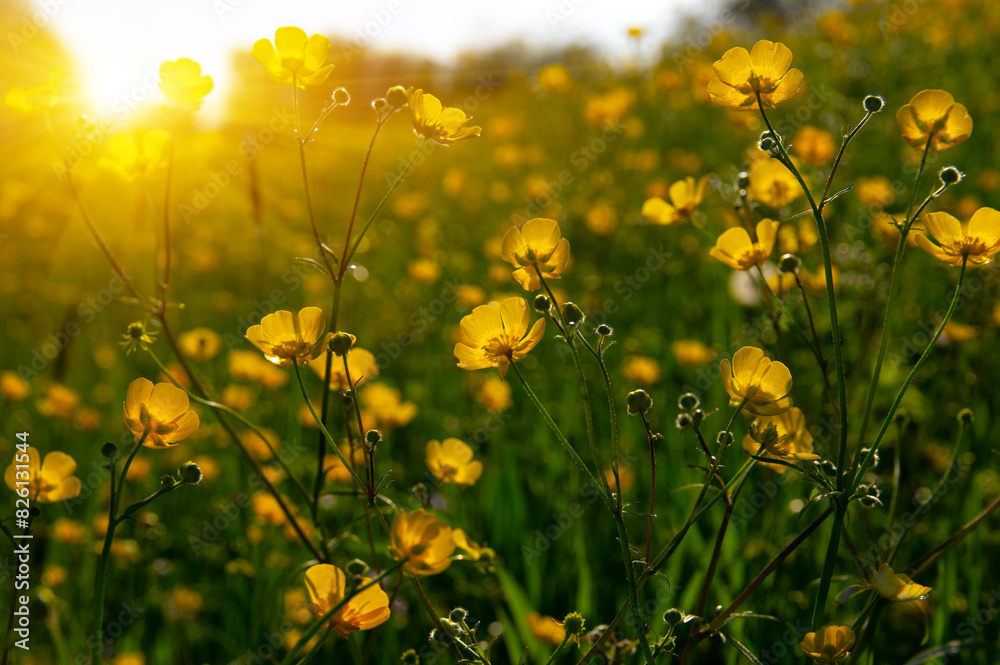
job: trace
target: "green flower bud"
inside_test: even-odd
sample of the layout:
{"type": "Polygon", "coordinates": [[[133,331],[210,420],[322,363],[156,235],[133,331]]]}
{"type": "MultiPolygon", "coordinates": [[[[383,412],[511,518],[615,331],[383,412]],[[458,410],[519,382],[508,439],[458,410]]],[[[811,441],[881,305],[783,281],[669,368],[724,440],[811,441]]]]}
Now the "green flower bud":
{"type": "Polygon", "coordinates": [[[368,430],[365,435],[365,439],[369,445],[373,446],[377,444],[382,441],[382,437],[381,433],[377,430],[368,430]]]}
{"type": "Polygon", "coordinates": [[[567,635],[574,636],[578,636],[584,633],[585,619],[579,612],[571,612],[564,617],[563,624],[564,629],[567,635]]]}
{"type": "Polygon", "coordinates": [[[717,439],[717,443],[721,446],[727,446],[732,444],[734,439],[733,434],[727,431],[723,431],[718,433],[717,439]]]}
{"type": "Polygon", "coordinates": [[[678,403],[679,408],[685,411],[689,411],[697,408],[700,404],[700,400],[697,395],[690,393],[685,393],[680,396],[678,403]]]}
{"type": "Polygon", "coordinates": [[[576,326],[583,322],[586,317],[582,310],[578,306],[571,302],[567,302],[563,308],[563,315],[566,321],[569,326],[576,326]]]}
{"type": "Polygon", "coordinates": [[[108,459],[113,459],[117,455],[118,449],[117,445],[111,442],[106,442],[108,443],[103,444],[100,450],[100,454],[104,457],[108,459]]]}
{"type": "Polygon", "coordinates": [[[950,185],[958,183],[964,178],[964,174],[955,167],[953,166],[946,166],[939,173],[939,178],[943,185],[950,185]]]}
{"type": "Polygon", "coordinates": [[[181,482],[191,484],[197,484],[202,480],[203,476],[202,470],[200,468],[195,462],[189,461],[181,466],[178,471],[178,473],[181,479],[181,482]]]}
{"type": "Polygon", "coordinates": [[[409,649],[403,653],[400,659],[402,665],[419,665],[420,659],[415,649],[409,649]]]}
{"type": "Polygon", "coordinates": [[[613,335],[614,331],[608,324],[602,324],[597,327],[596,331],[598,335],[605,337],[613,335]]]}
{"type": "Polygon", "coordinates": [[[864,98],[863,103],[864,109],[868,112],[875,113],[883,109],[885,103],[882,97],[875,95],[869,95],[864,98]]]}
{"type": "Polygon", "coordinates": [[[161,479],[160,486],[161,484],[161,489],[168,489],[172,487],[178,483],[175,478],[168,474],[165,474],[161,479]]]}
{"type": "Polygon", "coordinates": [[[792,273],[797,272],[801,264],[801,260],[796,255],[790,254],[784,254],[780,259],[779,265],[780,269],[783,273],[792,273]]]}
{"type": "Polygon", "coordinates": [[[744,190],[748,188],[750,184],[750,178],[748,172],[742,172],[738,174],[737,181],[737,187],[742,190],[744,190]]]}
{"type": "Polygon", "coordinates": [[[968,408],[964,408],[956,415],[959,422],[967,425],[974,423],[974,412],[968,408]]]}
{"type": "Polygon", "coordinates": [[[652,400],[646,391],[640,389],[630,392],[627,396],[627,410],[630,415],[637,415],[646,413],[652,405],[652,400]]]}
{"type": "Polygon", "coordinates": [[[663,620],[667,624],[673,626],[679,624],[683,618],[683,613],[679,610],[675,608],[671,608],[664,613],[663,620]]]}
{"type": "Polygon", "coordinates": [[[691,418],[694,425],[696,426],[700,425],[703,420],[705,415],[704,411],[700,409],[695,409],[691,414],[691,418]]]}
{"type": "Polygon", "coordinates": [[[338,356],[344,356],[350,351],[356,341],[356,336],[345,332],[337,332],[332,336],[329,346],[331,351],[338,356]]]}
{"type": "Polygon", "coordinates": [[[691,416],[687,413],[680,413],[675,420],[675,424],[678,429],[682,430],[686,429],[692,425],[692,420],[691,416]]]}
{"type": "Polygon", "coordinates": [[[345,568],[348,573],[349,574],[356,577],[361,576],[368,570],[368,565],[363,560],[355,558],[348,563],[345,568]]]}
{"type": "Polygon", "coordinates": [[[550,310],[551,306],[551,302],[547,295],[539,295],[536,296],[533,302],[533,306],[535,310],[541,313],[546,313],[550,310]]]}
{"type": "Polygon", "coordinates": [[[452,609],[449,615],[449,619],[453,622],[460,623],[464,621],[468,615],[468,611],[461,607],[457,607],[452,609]]]}
{"type": "Polygon", "coordinates": [[[405,88],[397,85],[390,88],[386,93],[385,98],[390,107],[397,109],[407,105],[408,99],[405,88]]]}

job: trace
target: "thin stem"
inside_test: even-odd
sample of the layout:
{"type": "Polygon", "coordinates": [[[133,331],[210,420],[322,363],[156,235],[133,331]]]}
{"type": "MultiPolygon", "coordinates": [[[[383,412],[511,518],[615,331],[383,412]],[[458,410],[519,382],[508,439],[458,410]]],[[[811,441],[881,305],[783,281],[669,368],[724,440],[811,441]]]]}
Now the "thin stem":
{"type": "Polygon", "coordinates": [[[820,211],[824,207],[827,202],[827,196],[829,192],[837,170],[848,145],[869,120],[873,116],[873,112],[868,111],[864,117],[854,129],[843,141],[832,167],[825,187],[820,199],[820,211]]]}
{"type": "MultiPolygon", "coordinates": [[[[612,434],[611,438],[612,444],[612,457],[611,468],[616,483],[616,487],[620,487],[619,466],[619,437],[614,396],[609,372],[603,356],[608,347],[603,346],[604,339],[599,340],[597,350],[588,342],[582,333],[578,329],[577,336],[596,359],[601,370],[606,390],[609,409],[609,418],[612,434]]],[[[622,508],[622,496],[620,490],[616,495],[618,509],[622,508]]]]}
{"type": "Polygon", "coordinates": [[[362,449],[366,459],[366,472],[368,476],[369,486],[369,499],[374,506],[375,486],[375,480],[374,459],[375,445],[369,443],[366,439],[366,434],[363,423],[356,386],[351,377],[348,363],[347,354],[342,356],[346,380],[352,396],[352,400],[357,421],[359,434],[361,441],[362,449]]]}
{"type": "Polygon", "coordinates": [[[379,132],[390,115],[381,115],[377,119],[375,128],[368,146],[362,165],[358,185],[355,196],[352,210],[345,238],[343,251],[340,262],[338,273],[338,279],[342,279],[347,265],[346,261],[352,233],[357,214],[366,173],[375,142],[379,132]]]}
{"type": "Polygon", "coordinates": [[[651,475],[650,486],[650,498],[645,550],[645,560],[648,565],[650,559],[650,547],[652,539],[652,529],[655,512],[656,476],[655,445],[656,438],[652,431],[647,418],[644,412],[639,413],[641,418],[646,432],[650,458],[650,471],[651,475]]]}
{"type": "Polygon", "coordinates": [[[323,242],[318,229],[311,194],[305,148],[307,140],[301,137],[298,97],[298,87],[296,79],[293,74],[292,88],[293,106],[293,113],[295,125],[295,139],[298,147],[305,197],[312,231],[329,275],[334,275],[327,247],[323,242]]]}
{"type": "Polygon", "coordinates": [[[165,259],[163,279],[160,286],[161,294],[161,308],[166,308],[171,274],[171,245],[170,222],[170,197],[176,146],[176,135],[172,133],[170,139],[166,176],[163,210],[164,244],[164,251],[165,259]]]}
{"type": "MultiPolygon", "coordinates": [[[[447,634],[442,624],[441,620],[422,587],[416,576],[410,578],[412,583],[418,594],[425,609],[431,617],[438,631],[443,634],[447,634]]],[[[462,654],[453,640],[451,646],[457,658],[462,662],[462,654]]]]}

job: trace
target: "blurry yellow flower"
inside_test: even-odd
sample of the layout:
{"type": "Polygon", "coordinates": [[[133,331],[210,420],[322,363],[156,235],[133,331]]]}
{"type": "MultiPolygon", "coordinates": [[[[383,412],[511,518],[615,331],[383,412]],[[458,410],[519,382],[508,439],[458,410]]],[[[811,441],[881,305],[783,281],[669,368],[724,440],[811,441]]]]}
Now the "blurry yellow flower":
{"type": "Polygon", "coordinates": [[[942,335],[942,339],[938,343],[959,342],[964,342],[976,338],[981,333],[977,327],[959,323],[953,320],[949,320],[945,325],[942,335]]]}
{"type": "Polygon", "coordinates": [[[502,259],[517,268],[512,275],[525,290],[532,291],[542,288],[539,276],[546,279],[560,279],[571,257],[569,240],[561,237],[559,224],[553,219],[537,218],[526,221],[520,230],[515,227],[508,230],[503,239],[502,259]]]}
{"type": "Polygon", "coordinates": [[[443,523],[435,516],[421,509],[407,513],[399,510],[392,524],[390,538],[390,554],[397,560],[407,559],[404,568],[413,575],[423,575],[440,573],[450,565],[452,555],[456,546],[451,528],[443,523]]]}
{"type": "Polygon", "coordinates": [[[441,272],[441,268],[436,262],[429,258],[422,257],[411,261],[407,265],[407,271],[410,277],[416,281],[425,284],[429,284],[435,282],[440,276],[441,272]]]}
{"type": "MultiPolygon", "coordinates": [[[[633,487],[635,482],[635,473],[631,467],[621,465],[619,468],[619,479],[621,484],[620,493],[629,493],[633,487]]],[[[619,488],[616,482],[613,469],[609,467],[603,470],[606,481],[613,492],[619,492],[619,488]]]]}
{"type": "Polygon", "coordinates": [[[267,360],[281,367],[289,367],[293,362],[300,365],[317,358],[326,351],[332,333],[322,334],[326,326],[322,309],[315,307],[305,307],[296,314],[286,310],[281,310],[264,316],[260,324],[252,326],[247,330],[245,337],[264,353],[267,360]]]}
{"type": "MultiPolygon", "coordinates": [[[[334,482],[342,482],[349,483],[353,482],[353,477],[350,471],[336,455],[328,455],[325,460],[324,467],[325,474],[329,481],[334,482]]],[[[352,468],[362,468],[365,462],[365,457],[364,453],[360,448],[356,448],[353,453],[352,464],[352,468]]],[[[315,427],[315,420],[312,425],[315,427]]],[[[309,418],[312,419],[311,413],[309,418]]]]}
{"type": "Polygon", "coordinates": [[[834,155],[837,149],[832,134],[825,130],[806,125],[797,130],[793,138],[791,146],[796,155],[806,163],[819,166],[827,163],[834,155]]]}
{"type": "Polygon", "coordinates": [[[716,104],[735,110],[758,110],[757,92],[760,93],[761,103],[766,107],[771,107],[792,97],[798,92],[803,76],[798,69],[788,69],[792,60],[792,52],[783,44],[760,39],[749,52],[743,47],[730,48],[713,66],[716,77],[708,85],[709,98],[716,104]]]}
{"type": "Polygon", "coordinates": [[[588,228],[594,233],[600,235],[610,235],[618,225],[618,215],[613,206],[606,202],[602,201],[590,207],[587,211],[584,220],[588,228]]]}
{"type": "Polygon", "coordinates": [[[53,524],[50,532],[53,539],[59,542],[67,544],[78,544],[83,542],[87,535],[86,527],[81,522],[65,518],[58,518],[53,524]]]}
{"type": "Polygon", "coordinates": [[[498,306],[488,305],[479,306],[461,320],[461,340],[455,346],[454,351],[459,367],[469,370],[498,367],[502,379],[510,363],[518,362],[540,342],[544,334],[545,320],[540,318],[528,331],[530,314],[527,302],[521,298],[514,297],[503,300],[498,306]]]}
{"type": "Polygon", "coordinates": [[[160,80],[159,87],[166,97],[180,106],[194,110],[200,107],[202,100],[213,88],[213,82],[210,76],[202,76],[200,64],[187,58],[182,58],[175,61],[167,61],[162,63],[159,68],[160,80]]]}
{"type": "Polygon", "coordinates": [[[419,89],[408,88],[407,92],[410,113],[415,133],[419,136],[446,145],[456,141],[480,135],[482,130],[479,126],[466,127],[470,119],[462,109],[451,107],[444,107],[436,97],[419,89]]]}
{"type": "Polygon", "coordinates": [[[479,286],[473,285],[459,285],[455,290],[458,300],[469,306],[474,307],[484,303],[487,298],[485,290],[479,286]]]}
{"type": "Polygon", "coordinates": [[[222,346],[222,337],[209,328],[201,327],[183,333],[178,337],[178,342],[183,353],[195,361],[203,361],[208,360],[216,356],[222,346]]]}
{"type": "Polygon", "coordinates": [[[830,664],[834,664],[847,655],[855,640],[855,635],[848,626],[827,626],[819,631],[807,633],[799,645],[805,654],[816,662],[830,664]]]}
{"type": "Polygon", "coordinates": [[[228,359],[228,369],[233,378],[240,380],[257,382],[266,389],[272,389],[284,385],[288,380],[288,375],[270,363],[264,360],[257,352],[241,350],[235,350],[230,352],[228,359]]]}
{"type": "MultiPolygon", "coordinates": [[[[379,369],[374,355],[368,350],[355,346],[346,357],[351,380],[356,388],[379,375],[379,369]]],[[[344,369],[342,358],[334,357],[332,362],[329,382],[331,389],[339,391],[348,391],[350,387],[344,369]]],[[[326,361],[323,355],[310,361],[309,365],[322,380],[325,373],[325,365],[326,361]]]]}
{"type": "Polygon", "coordinates": [[[856,181],[855,192],[860,202],[864,205],[881,209],[889,205],[893,202],[895,197],[890,180],[883,176],[875,176],[867,178],[860,178],[856,181]]]}
{"type": "Polygon", "coordinates": [[[628,382],[644,385],[649,385],[660,381],[662,377],[662,370],[659,362],[652,358],[641,356],[631,356],[625,363],[622,370],[623,375],[628,382]]]}
{"type": "Polygon", "coordinates": [[[170,141],[170,134],[166,130],[155,128],[153,129],[140,129],[130,132],[116,135],[106,142],[104,152],[98,163],[102,167],[113,171],[128,181],[151,178],[156,171],[165,168],[167,147],[170,141]]]}
{"type": "Polygon", "coordinates": [[[453,529],[453,540],[458,547],[466,553],[460,558],[473,560],[492,559],[495,557],[495,551],[491,548],[479,544],[469,539],[466,533],[461,529],[453,529]]]}
{"type": "Polygon", "coordinates": [[[56,565],[50,565],[45,568],[42,574],[41,579],[42,584],[49,587],[54,587],[60,585],[68,579],[69,575],[69,571],[64,567],[56,565]]]}
{"type": "Polygon", "coordinates": [[[148,458],[136,457],[129,468],[126,477],[129,480],[134,481],[142,479],[148,476],[151,466],[150,462],[148,458]]]}
{"type": "Polygon", "coordinates": [[[543,91],[565,93],[571,88],[572,80],[565,66],[557,63],[543,67],[538,71],[538,84],[543,91]]]}
{"type": "MultiPolygon", "coordinates": [[[[362,578],[357,584],[364,589],[355,594],[338,610],[329,619],[326,626],[335,628],[341,636],[346,637],[355,631],[375,628],[388,620],[390,614],[388,597],[377,582],[362,578]]],[[[309,606],[314,617],[318,619],[324,616],[346,598],[346,575],[341,569],[329,564],[319,564],[310,567],[305,574],[306,585],[309,596],[309,606]]]]}
{"type": "Polygon", "coordinates": [[[512,391],[510,384],[496,377],[489,376],[480,387],[476,394],[476,399],[483,407],[489,411],[503,411],[509,409],[513,404],[511,395],[512,391]]]}
{"type": "Polygon", "coordinates": [[[682,339],[673,342],[671,348],[676,361],[680,364],[690,366],[703,365],[714,361],[718,354],[713,350],[698,340],[682,339]]]}
{"type": "Polygon", "coordinates": [[[590,96],[585,100],[584,116],[588,123],[599,126],[603,126],[611,123],[627,113],[636,102],[636,94],[628,88],[619,88],[605,94],[590,96]]]}
{"type": "Polygon", "coordinates": [[[755,266],[763,264],[770,256],[773,250],[780,222],[768,219],[759,221],[756,227],[757,242],[752,241],[748,232],[742,227],[730,228],[718,237],[715,245],[709,252],[710,256],[736,270],[748,270],[755,266]]]}
{"type": "Polygon", "coordinates": [[[268,428],[260,428],[263,439],[255,432],[251,430],[242,431],[239,435],[239,439],[245,449],[253,455],[256,459],[264,461],[272,459],[275,453],[280,453],[282,446],[282,441],[280,436],[274,431],[268,428]]]}
{"type": "Polygon", "coordinates": [[[17,402],[23,400],[30,392],[30,386],[20,375],[12,371],[4,371],[0,373],[0,394],[3,398],[13,402],[17,402]]]}
{"type": "MultiPolygon", "coordinates": [[[[154,343],[158,333],[149,329],[146,321],[140,320],[129,324],[119,344],[125,351],[127,356],[137,350],[146,350],[148,346],[154,343]]],[[[172,369],[171,373],[175,375],[185,376],[185,372],[174,372],[172,369]]]]}
{"type": "Polygon", "coordinates": [[[725,357],[720,364],[720,371],[724,387],[731,398],[730,404],[737,407],[745,400],[744,409],[750,413],[761,416],[779,415],[791,407],[791,398],[787,396],[792,386],[792,378],[788,369],[782,362],[768,360],[761,349],[754,347],[742,347],[733,356],[732,364],[725,357]]]}
{"type": "Polygon", "coordinates": [[[47,77],[47,83],[27,89],[13,88],[8,91],[5,97],[5,105],[14,110],[23,113],[33,113],[47,110],[56,104],[61,96],[66,74],[62,69],[57,68],[50,71],[47,77]]]}
{"type": "Polygon", "coordinates": [[[80,401],[80,397],[77,392],[59,383],[51,383],[46,386],[44,395],[37,403],[38,410],[41,415],[67,419],[71,418],[80,401]]]}
{"type": "Polygon", "coordinates": [[[295,85],[302,88],[323,83],[334,68],[334,64],[324,65],[330,45],[330,40],[323,35],[315,34],[307,38],[306,34],[302,29],[295,27],[283,27],[276,30],[274,43],[265,38],[256,41],[252,48],[252,55],[264,68],[272,80],[278,83],[295,85]]]}
{"type": "Polygon", "coordinates": [[[708,181],[708,175],[697,181],[692,177],[688,177],[683,180],[675,182],[669,187],[668,193],[669,203],[658,197],[649,198],[644,204],[641,211],[642,216],[650,223],[669,225],[682,222],[688,220],[702,200],[708,181]]]}
{"type": "Polygon", "coordinates": [[[640,27],[633,26],[628,28],[627,32],[628,36],[634,39],[638,39],[642,37],[645,31],[640,27]]]}
{"type": "Polygon", "coordinates": [[[801,186],[793,174],[776,159],[765,158],[754,162],[749,172],[750,184],[748,191],[753,200],[760,202],[773,208],[779,208],[789,204],[804,194],[801,186]]]}
{"type": "Polygon", "coordinates": [[[88,407],[84,407],[77,411],[74,416],[73,421],[74,427],[80,430],[89,431],[95,430],[99,425],[101,421],[101,413],[95,409],[88,407]]]}
{"type": "Polygon", "coordinates": [[[225,386],[221,394],[221,402],[227,406],[237,411],[245,411],[251,404],[253,400],[253,395],[251,391],[244,386],[233,384],[225,386]]]}
{"type": "Polygon", "coordinates": [[[526,617],[529,628],[535,636],[551,645],[556,646],[560,645],[565,638],[565,631],[563,627],[557,620],[550,616],[543,616],[536,612],[529,612],[526,617]]]}
{"type": "MultiPolygon", "coordinates": [[[[813,454],[813,436],[806,427],[805,416],[799,408],[791,407],[782,414],[757,418],[750,426],[750,432],[742,439],[742,446],[749,454],[756,454],[762,445],[761,457],[775,458],[786,462],[803,461],[811,461],[821,459],[818,455],[813,454]]],[[[786,466],[779,464],[763,464],[779,473],[784,473],[786,466]]]]}
{"type": "Polygon", "coordinates": [[[403,401],[400,390],[378,383],[368,385],[365,390],[360,392],[360,399],[365,411],[376,423],[375,428],[385,430],[404,426],[413,420],[419,411],[416,404],[410,401],[403,401]]]}
{"type": "Polygon", "coordinates": [[[882,563],[870,580],[870,587],[876,591],[879,595],[888,600],[898,602],[905,602],[924,598],[931,592],[932,588],[914,583],[907,575],[895,573],[888,564],[882,563]]]}
{"type": "Polygon", "coordinates": [[[81,481],[73,475],[77,467],[75,460],[69,455],[60,451],[53,451],[46,454],[44,460],[40,460],[40,454],[36,448],[29,446],[26,452],[17,451],[11,465],[7,467],[4,478],[8,487],[19,494],[18,488],[28,487],[28,499],[40,503],[53,503],[76,497],[81,493],[81,481]],[[20,469],[16,467],[26,465],[27,468],[20,469]],[[17,485],[26,481],[28,485],[17,485]],[[27,461],[21,456],[27,454],[27,461]]]}
{"type": "Polygon", "coordinates": [[[930,150],[939,151],[952,147],[966,140],[972,134],[973,122],[964,105],[955,103],[951,94],[942,90],[924,90],[913,97],[908,104],[900,108],[896,116],[902,131],[903,138],[913,147],[922,150],[930,143],[930,150]]]}
{"type": "Polygon", "coordinates": [[[927,232],[916,235],[916,242],[925,252],[949,265],[961,265],[967,257],[969,265],[978,266],[988,264],[1000,250],[1000,212],[991,208],[981,208],[973,214],[970,220],[964,227],[955,217],[943,212],[927,213],[922,219],[927,232]],[[930,237],[937,243],[931,242],[930,237]]]}
{"type": "Polygon", "coordinates": [[[144,446],[152,448],[163,448],[175,445],[195,432],[198,428],[200,423],[198,415],[189,409],[189,399],[186,393],[172,384],[164,382],[155,385],[147,379],[139,377],[129,385],[123,409],[125,424],[133,432],[136,443],[146,434],[144,446]]]}
{"type": "Polygon", "coordinates": [[[185,587],[176,587],[169,595],[166,601],[166,605],[165,612],[168,618],[175,620],[182,618],[192,618],[202,609],[204,602],[202,595],[198,592],[192,589],[185,587]]]}
{"type": "Polygon", "coordinates": [[[482,462],[473,460],[473,450],[464,442],[456,438],[447,438],[442,443],[435,440],[429,441],[426,446],[426,463],[429,470],[439,482],[472,486],[482,474],[483,466],[482,462]]]}
{"type": "Polygon", "coordinates": [[[117,654],[116,654],[112,660],[112,665],[145,665],[146,662],[145,657],[141,652],[122,652],[117,654]]]}

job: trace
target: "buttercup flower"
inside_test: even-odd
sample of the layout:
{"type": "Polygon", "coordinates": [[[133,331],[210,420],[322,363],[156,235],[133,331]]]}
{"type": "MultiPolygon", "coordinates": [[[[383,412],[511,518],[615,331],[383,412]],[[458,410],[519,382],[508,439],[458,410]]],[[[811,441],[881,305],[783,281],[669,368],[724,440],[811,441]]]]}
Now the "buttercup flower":
{"type": "Polygon", "coordinates": [[[23,113],[31,113],[44,111],[52,107],[59,101],[66,76],[64,70],[57,68],[50,71],[47,77],[47,83],[27,89],[13,88],[8,91],[5,97],[5,105],[14,110],[23,113]]]}
{"type": "Polygon", "coordinates": [[[693,366],[706,364],[715,360],[718,355],[715,351],[708,347],[703,343],[697,340],[685,339],[673,341],[671,349],[675,359],[680,365],[693,366]]]}
{"type": "Polygon", "coordinates": [[[29,493],[26,498],[41,503],[53,503],[76,497],[81,493],[81,481],[73,475],[77,467],[75,460],[69,455],[60,451],[52,451],[42,460],[36,447],[28,446],[26,453],[28,457],[26,465],[28,469],[17,469],[17,465],[25,465],[24,461],[18,461],[17,457],[25,454],[16,451],[14,461],[7,467],[4,477],[7,486],[13,491],[17,492],[19,487],[17,483],[27,481],[29,493]]]}
{"type": "Polygon", "coordinates": [[[300,365],[318,357],[326,350],[333,333],[322,334],[326,326],[322,309],[315,307],[305,307],[296,314],[286,310],[281,310],[264,316],[260,324],[250,327],[247,331],[245,337],[264,353],[265,358],[274,364],[284,367],[290,366],[293,362],[300,365]]]}
{"type": "Polygon", "coordinates": [[[209,328],[201,327],[182,333],[178,339],[179,345],[184,354],[197,361],[208,360],[216,356],[221,348],[223,340],[216,332],[209,328]]]}
{"type": "Polygon", "coordinates": [[[147,435],[143,445],[152,448],[163,448],[172,446],[191,435],[199,428],[200,422],[196,412],[189,410],[189,400],[186,393],[172,384],[165,382],[154,385],[149,379],[139,378],[131,383],[127,391],[123,412],[126,425],[134,433],[136,443],[141,439],[144,433],[147,435]]]}
{"type": "Polygon", "coordinates": [[[479,461],[473,461],[473,450],[464,442],[456,438],[448,438],[440,443],[436,440],[429,441],[426,446],[426,462],[430,471],[440,482],[472,486],[479,478],[483,469],[483,464],[479,461]]]}
{"type": "Polygon", "coordinates": [[[30,386],[20,375],[12,371],[5,370],[0,373],[0,397],[15,402],[23,400],[30,392],[30,386]]]}
{"type": "Polygon", "coordinates": [[[792,150],[806,163],[814,165],[824,165],[835,155],[837,149],[832,134],[825,130],[806,125],[798,129],[792,140],[792,150]]]}
{"type": "Polygon", "coordinates": [[[501,256],[503,260],[513,265],[516,269],[513,274],[514,279],[526,290],[531,291],[542,288],[539,276],[546,279],[559,279],[568,264],[570,253],[569,241],[561,236],[559,225],[554,219],[537,218],[526,221],[520,231],[515,227],[508,230],[503,239],[501,256]]]}
{"type": "Polygon", "coordinates": [[[757,161],[752,165],[749,173],[750,179],[749,193],[752,199],[774,208],[782,208],[805,194],[798,181],[787,168],[775,159],[765,158],[757,161]]]}
{"type": "Polygon", "coordinates": [[[924,90],[913,97],[908,104],[900,108],[896,116],[901,128],[903,137],[914,148],[924,150],[930,140],[930,150],[937,151],[944,150],[964,141],[970,136],[973,128],[973,122],[964,105],[955,103],[953,96],[948,92],[941,90],[924,90]]]}
{"type": "MultiPolygon", "coordinates": [[[[799,408],[791,407],[782,414],[757,418],[750,426],[750,433],[744,436],[742,443],[744,450],[755,455],[763,444],[764,450],[760,452],[762,457],[776,458],[787,462],[819,460],[819,456],[813,453],[813,436],[806,427],[805,416],[799,408]]],[[[779,464],[768,464],[764,464],[779,473],[784,473],[786,466],[779,464]]]]}
{"type": "Polygon", "coordinates": [[[540,319],[528,330],[530,315],[527,303],[523,298],[514,297],[503,300],[498,306],[486,305],[476,307],[471,314],[464,317],[461,322],[461,341],[456,344],[454,351],[459,367],[470,370],[497,367],[502,379],[511,363],[519,361],[541,341],[545,327],[545,319],[540,319]]]}
{"type": "Polygon", "coordinates": [[[420,136],[446,145],[459,140],[481,135],[481,126],[465,127],[470,119],[462,109],[451,107],[444,107],[436,97],[419,89],[408,88],[407,92],[408,104],[415,133],[420,136]]]}
{"type": "Polygon", "coordinates": [[[701,202],[708,182],[708,176],[696,181],[692,176],[673,183],[668,190],[669,203],[658,197],[649,198],[644,204],[641,211],[642,216],[650,223],[666,225],[671,225],[688,220],[701,202]]]}
{"type": "Polygon", "coordinates": [[[450,565],[452,555],[456,546],[451,528],[443,523],[435,516],[421,509],[407,513],[400,511],[393,522],[390,537],[390,553],[396,560],[407,559],[404,568],[413,575],[423,575],[440,573],[450,565]]]}
{"type": "Polygon", "coordinates": [[[1000,250],[1000,212],[991,208],[980,208],[972,216],[967,224],[963,226],[955,217],[943,212],[928,213],[923,218],[926,233],[917,233],[916,242],[925,252],[949,265],[961,265],[967,256],[968,264],[975,266],[989,264],[1000,250]]]}
{"type": "Polygon", "coordinates": [[[915,583],[906,575],[895,573],[888,564],[883,563],[871,578],[870,585],[879,595],[888,600],[898,602],[903,602],[920,599],[926,597],[932,589],[915,583]]]}
{"type": "MultiPolygon", "coordinates": [[[[341,636],[346,637],[356,631],[374,628],[386,622],[390,615],[388,596],[378,584],[363,578],[358,584],[366,588],[351,597],[329,620],[327,625],[334,627],[341,636]]],[[[329,564],[319,564],[310,567],[305,574],[306,584],[309,597],[309,606],[314,617],[318,619],[324,616],[344,599],[346,594],[346,575],[340,568],[329,564]]]]}
{"type": "Polygon", "coordinates": [[[758,110],[757,95],[759,91],[761,101],[765,107],[771,107],[792,97],[798,92],[803,76],[798,69],[789,69],[793,54],[784,44],[761,40],[755,44],[750,52],[741,47],[729,49],[713,66],[716,77],[708,85],[709,98],[716,104],[735,110],[758,110]]]}
{"type": "Polygon", "coordinates": [[[202,102],[202,98],[212,90],[213,84],[211,77],[202,75],[200,64],[187,58],[182,58],[175,61],[167,61],[162,63],[159,69],[160,79],[159,87],[166,97],[180,106],[193,110],[199,108],[202,102]]]}
{"type": "Polygon", "coordinates": [[[529,612],[526,616],[529,628],[536,637],[554,646],[560,645],[565,638],[565,630],[562,625],[554,618],[550,616],[543,616],[536,612],[529,612]]]}
{"type": "Polygon", "coordinates": [[[848,626],[827,626],[819,631],[807,633],[800,643],[800,647],[807,656],[819,663],[833,664],[847,655],[855,640],[855,635],[848,626]]]}
{"type": "Polygon", "coordinates": [[[334,68],[334,64],[324,65],[330,45],[330,40],[323,35],[315,34],[307,38],[306,34],[302,29],[295,27],[283,27],[276,30],[274,43],[265,38],[255,42],[252,48],[252,55],[264,68],[272,80],[278,83],[295,85],[302,88],[323,83],[334,68]]]}
{"type": "Polygon", "coordinates": [[[104,153],[98,162],[101,167],[114,171],[128,181],[149,179],[154,173],[166,167],[167,161],[166,154],[171,135],[166,130],[155,128],[153,129],[141,129],[117,135],[108,140],[104,148],[104,153]]]}
{"type": "MultiPolygon", "coordinates": [[[[415,403],[410,401],[403,401],[401,392],[394,388],[378,383],[369,385],[364,391],[359,392],[365,415],[365,422],[374,421],[376,429],[386,430],[407,425],[417,414],[419,409],[415,403]]],[[[352,371],[352,379],[355,378],[352,371]]]]}
{"type": "Polygon", "coordinates": [[[745,400],[744,408],[750,413],[761,416],[771,416],[783,413],[791,407],[791,398],[787,396],[791,389],[792,379],[789,370],[783,363],[769,360],[761,349],[754,347],[743,347],[734,354],[732,363],[727,359],[723,359],[720,364],[721,375],[724,387],[731,398],[730,404],[737,407],[745,400]]]}
{"type": "Polygon", "coordinates": [[[453,529],[453,539],[459,549],[463,550],[466,553],[459,558],[472,560],[491,559],[495,556],[495,551],[491,548],[487,547],[469,539],[466,533],[461,529],[453,529]]]}
{"type": "Polygon", "coordinates": [[[756,227],[757,242],[752,241],[748,232],[742,227],[730,228],[718,237],[715,245],[709,252],[710,256],[736,270],[748,270],[757,265],[763,264],[770,256],[773,250],[780,222],[768,219],[759,221],[756,227]]]}

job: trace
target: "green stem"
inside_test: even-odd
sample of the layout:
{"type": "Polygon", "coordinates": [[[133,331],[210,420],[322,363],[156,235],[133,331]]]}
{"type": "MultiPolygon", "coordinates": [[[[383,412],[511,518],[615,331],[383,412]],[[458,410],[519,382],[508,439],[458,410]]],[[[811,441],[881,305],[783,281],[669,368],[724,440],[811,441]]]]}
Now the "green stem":
{"type": "Polygon", "coordinates": [[[298,84],[293,75],[292,87],[293,107],[293,113],[295,125],[295,139],[298,147],[305,197],[312,231],[329,275],[334,275],[327,246],[323,243],[316,220],[311,194],[305,148],[306,140],[301,137],[298,98],[298,84]]]}

